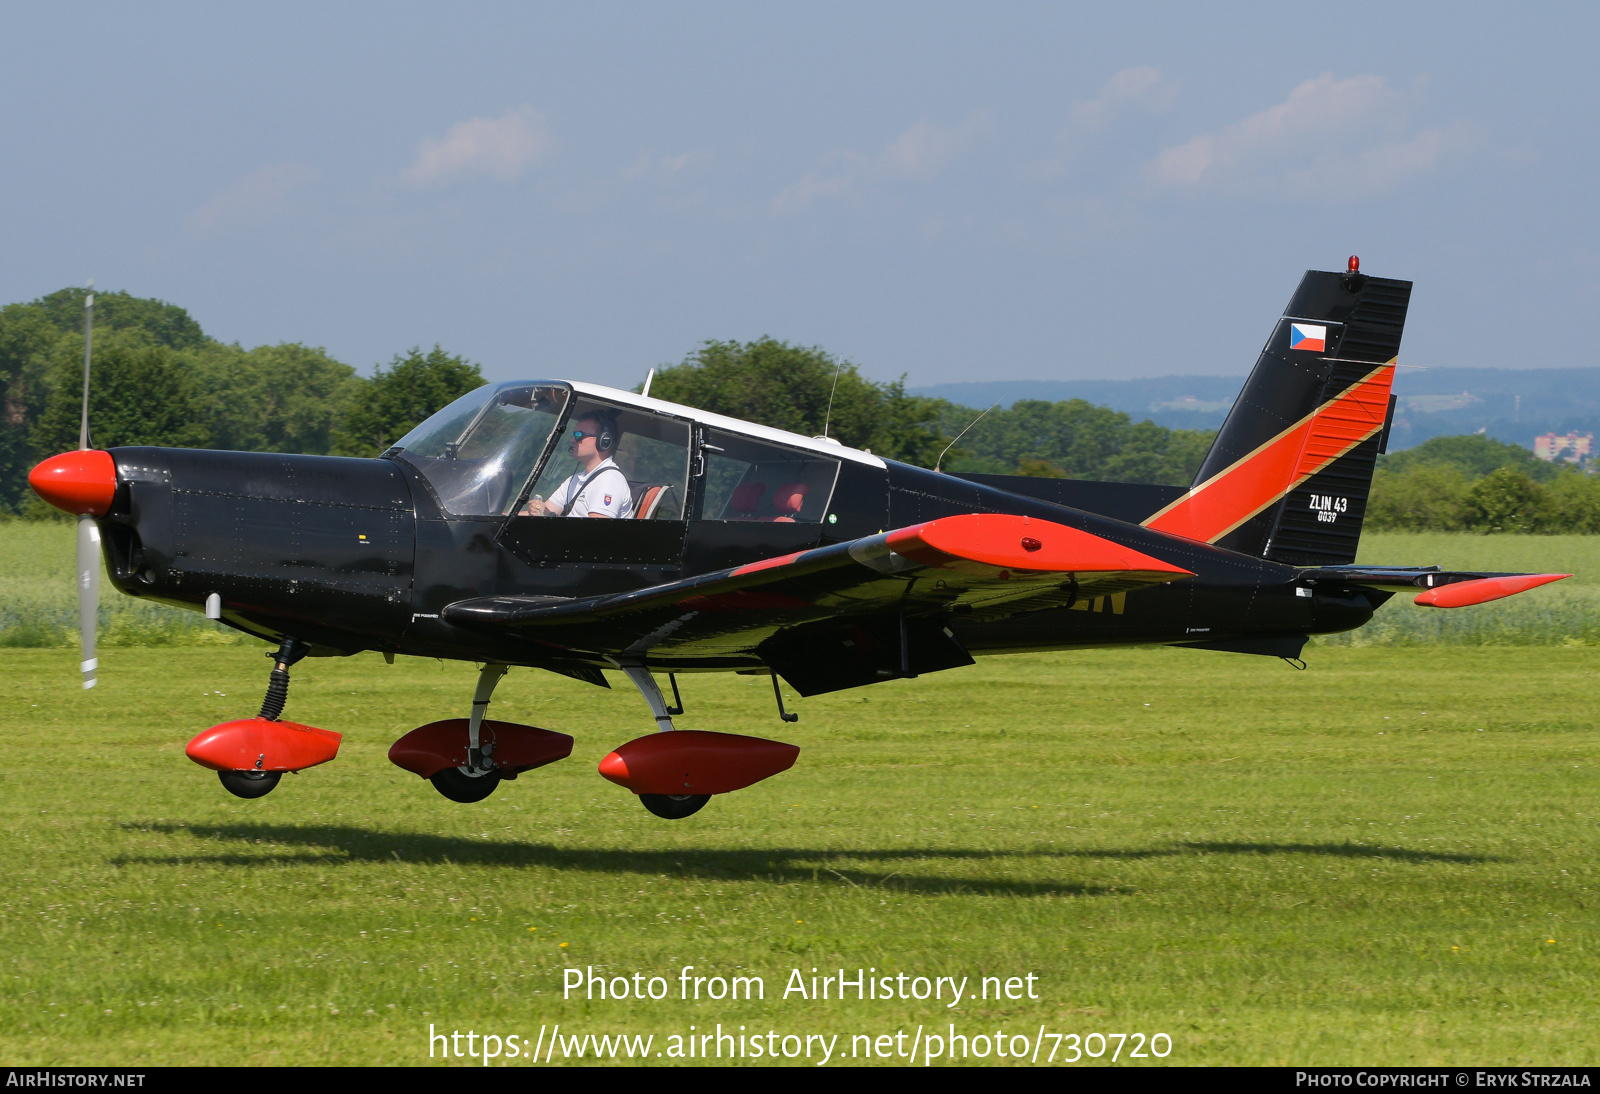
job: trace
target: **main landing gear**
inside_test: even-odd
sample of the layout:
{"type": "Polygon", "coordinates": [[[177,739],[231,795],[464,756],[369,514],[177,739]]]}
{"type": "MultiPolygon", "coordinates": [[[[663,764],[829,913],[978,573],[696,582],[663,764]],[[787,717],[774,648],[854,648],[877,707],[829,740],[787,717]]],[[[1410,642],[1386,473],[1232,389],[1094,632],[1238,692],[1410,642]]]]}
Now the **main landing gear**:
{"type": "MultiPolygon", "coordinates": [[[[669,708],[652,672],[641,663],[618,665],[646,699],[660,732],[627,742],[605,757],[598,768],[603,777],[634,792],[647,811],[666,820],[683,819],[700,811],[713,795],[739,790],[791,767],[798,755],[799,747],[765,739],[730,734],[676,729],[671,718],[684,712],[674,675],[670,677],[675,703],[669,708]]],[[[779,694],[780,717],[787,723],[797,717],[784,712],[779,694]]]]}
{"type": "Polygon", "coordinates": [[[454,802],[465,804],[476,803],[489,797],[500,783],[504,773],[493,762],[494,741],[483,743],[482,738],[483,716],[499,681],[509,669],[505,664],[487,664],[481,669],[471,709],[465,764],[441,768],[428,778],[441,795],[454,802]]]}
{"type": "Polygon", "coordinates": [[[232,771],[218,771],[219,778],[224,788],[234,796],[245,799],[253,799],[263,797],[277,786],[281,778],[282,772],[232,771]]]}
{"type": "Polygon", "coordinates": [[[342,737],[338,733],[280,720],[288,695],[290,667],[309,653],[309,645],[287,637],[272,656],[274,665],[259,716],[225,723],[198,734],[187,746],[186,755],[200,765],[216,770],[223,787],[238,798],[251,799],[263,797],[277,786],[284,771],[299,771],[335,759],[342,737]]]}
{"type": "MultiPolygon", "coordinates": [[[[642,663],[617,664],[645,698],[660,731],[623,744],[600,761],[599,774],[635,793],[646,810],[662,819],[679,820],[699,812],[714,795],[732,792],[788,769],[795,761],[799,747],[779,742],[731,734],[675,729],[672,718],[684,712],[675,677],[670,677],[675,703],[668,705],[652,672],[642,663]]],[[[504,781],[570,755],[574,741],[570,736],[528,726],[484,718],[495,687],[508,670],[505,664],[490,663],[481,669],[469,718],[438,721],[412,730],[390,747],[390,761],[430,782],[442,796],[462,804],[483,801],[504,781]]],[[[780,716],[788,723],[796,717],[782,710],[781,693],[778,698],[780,716]]]]}
{"type": "Polygon", "coordinates": [[[454,802],[469,804],[487,799],[503,780],[515,779],[521,773],[570,756],[574,739],[567,735],[515,723],[485,720],[484,716],[496,686],[508,670],[506,664],[490,663],[481,668],[469,718],[437,721],[409,732],[392,746],[388,755],[392,763],[428,780],[441,795],[454,802]]]}
{"type": "Polygon", "coordinates": [[[687,818],[700,810],[711,798],[711,794],[685,795],[639,794],[640,803],[651,813],[660,818],[672,820],[687,818]]]}

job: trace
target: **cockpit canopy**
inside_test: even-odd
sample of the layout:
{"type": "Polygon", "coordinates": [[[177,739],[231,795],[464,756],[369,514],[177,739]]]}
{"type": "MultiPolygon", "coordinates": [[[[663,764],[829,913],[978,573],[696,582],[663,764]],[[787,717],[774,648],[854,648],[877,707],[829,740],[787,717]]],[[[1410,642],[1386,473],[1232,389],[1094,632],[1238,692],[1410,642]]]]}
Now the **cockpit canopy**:
{"type": "Polygon", "coordinates": [[[483,386],[455,400],[406,434],[385,454],[403,457],[427,479],[445,510],[455,515],[507,515],[545,451],[571,397],[570,388],[559,384],[513,382],[483,386]]]}
{"type": "Polygon", "coordinates": [[[696,485],[691,497],[690,464],[695,445],[693,411],[661,404],[648,408],[593,395],[560,381],[517,381],[483,386],[447,405],[399,440],[383,455],[410,463],[428,482],[445,510],[455,516],[503,517],[534,514],[544,507],[529,503],[568,499],[591,474],[580,465],[573,436],[587,419],[593,420],[581,432],[614,432],[602,452],[628,480],[632,519],[747,521],[820,523],[827,513],[840,460],[813,450],[785,446],[724,428],[725,419],[707,416],[718,425],[702,424],[696,485]]]}

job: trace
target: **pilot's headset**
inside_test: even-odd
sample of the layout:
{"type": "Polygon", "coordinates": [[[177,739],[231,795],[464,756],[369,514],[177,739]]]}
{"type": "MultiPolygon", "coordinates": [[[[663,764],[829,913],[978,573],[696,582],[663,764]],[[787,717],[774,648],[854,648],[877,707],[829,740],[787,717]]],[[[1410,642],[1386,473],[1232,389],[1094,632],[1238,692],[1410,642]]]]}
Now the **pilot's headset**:
{"type": "Polygon", "coordinates": [[[603,412],[597,412],[583,416],[593,418],[599,426],[599,431],[596,437],[596,446],[598,451],[607,456],[612,455],[620,438],[621,432],[614,416],[603,412]]]}

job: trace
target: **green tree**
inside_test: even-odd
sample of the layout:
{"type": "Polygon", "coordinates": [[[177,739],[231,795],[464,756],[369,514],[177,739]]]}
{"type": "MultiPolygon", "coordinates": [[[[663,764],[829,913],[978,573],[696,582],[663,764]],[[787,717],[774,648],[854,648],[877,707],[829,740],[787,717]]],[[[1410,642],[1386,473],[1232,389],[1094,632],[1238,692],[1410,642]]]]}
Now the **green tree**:
{"type": "MultiPolygon", "coordinates": [[[[95,291],[94,322],[96,332],[136,330],[144,333],[149,341],[177,350],[201,349],[211,341],[185,309],[156,299],[134,297],[124,291],[108,292],[95,291]]],[[[61,333],[82,333],[85,320],[84,300],[88,290],[83,288],[66,288],[47,295],[33,303],[61,333]]]]}
{"type": "Polygon", "coordinates": [[[1552,532],[1587,534],[1600,533],[1600,477],[1584,474],[1567,467],[1554,480],[1544,486],[1548,530],[1552,532]]]}
{"type": "Polygon", "coordinates": [[[1455,467],[1433,464],[1421,464],[1399,472],[1381,468],[1376,471],[1363,525],[1370,530],[1439,531],[1457,531],[1467,527],[1469,518],[1467,496],[1472,485],[1469,479],[1455,467]]]}
{"type": "Polygon", "coordinates": [[[1543,531],[1546,520],[1544,491],[1537,482],[1519,470],[1503,467],[1490,473],[1472,485],[1466,499],[1469,527],[1485,533],[1543,531]]]}
{"type": "Polygon", "coordinates": [[[370,379],[360,379],[350,391],[347,407],[333,436],[334,454],[368,457],[376,456],[436,411],[485,382],[478,365],[444,352],[437,344],[426,354],[418,347],[394,357],[387,369],[379,365],[370,379]]]}
{"type": "Polygon", "coordinates": [[[751,343],[708,341],[677,365],[661,368],[652,383],[651,396],[813,437],[824,432],[852,447],[869,449],[880,456],[931,467],[947,441],[935,426],[943,401],[907,395],[903,379],[877,383],[861,376],[855,364],[835,358],[820,348],[798,346],[765,336],[751,343]]]}
{"type": "Polygon", "coordinates": [[[196,374],[203,420],[210,435],[210,447],[238,450],[321,454],[331,451],[334,433],[361,384],[353,368],[330,357],[324,350],[291,343],[245,350],[238,346],[212,346],[196,357],[196,374]]]}
{"type": "Polygon", "coordinates": [[[51,353],[60,334],[39,308],[33,305],[16,304],[0,309],[0,512],[16,511],[32,500],[25,478],[36,461],[30,433],[46,403],[49,390],[47,380],[51,353]]]}
{"type": "Polygon", "coordinates": [[[1189,485],[1215,435],[1208,431],[1170,430],[1149,421],[1133,422],[1127,414],[1078,399],[1062,401],[1020,400],[1010,408],[992,410],[974,423],[978,411],[948,404],[939,417],[940,428],[951,437],[972,425],[959,442],[964,452],[946,461],[953,471],[1007,474],[1037,474],[1040,466],[1052,467],[1072,478],[1189,485]]]}
{"type": "Polygon", "coordinates": [[[1500,468],[1512,467],[1535,481],[1554,480],[1560,469],[1551,462],[1539,460],[1531,451],[1518,445],[1496,440],[1484,434],[1467,435],[1434,437],[1413,448],[1379,458],[1379,466],[1387,470],[1401,472],[1424,464],[1453,467],[1471,480],[1483,477],[1500,468]]]}
{"type": "Polygon", "coordinates": [[[1045,460],[1031,457],[1023,457],[1019,461],[1015,471],[1016,475],[1026,477],[1055,478],[1069,478],[1067,472],[1045,460]]]}
{"type": "MultiPolygon", "coordinates": [[[[135,445],[174,447],[205,447],[211,438],[201,419],[192,365],[165,345],[150,345],[140,336],[110,337],[96,339],[93,352],[90,409],[91,444],[99,448],[135,445]]],[[[81,336],[65,336],[57,344],[54,379],[45,407],[33,432],[33,448],[40,457],[76,448],[79,440],[83,340],[81,336]]]]}

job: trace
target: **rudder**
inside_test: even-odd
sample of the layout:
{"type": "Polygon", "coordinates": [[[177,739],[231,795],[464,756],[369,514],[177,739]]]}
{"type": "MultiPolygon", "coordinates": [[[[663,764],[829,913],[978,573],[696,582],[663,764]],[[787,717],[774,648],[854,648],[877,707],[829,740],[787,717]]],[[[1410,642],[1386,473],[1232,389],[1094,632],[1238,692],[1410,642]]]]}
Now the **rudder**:
{"type": "Polygon", "coordinates": [[[1308,270],[1271,335],[1188,492],[1143,522],[1150,528],[1294,565],[1334,565],[1354,562],[1377,455],[1385,441],[1393,409],[1391,388],[1412,282],[1369,277],[1353,270],[1344,274],[1308,270]]]}

